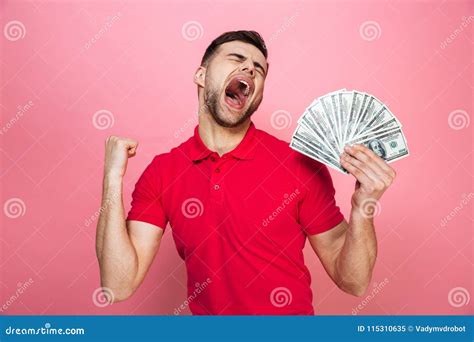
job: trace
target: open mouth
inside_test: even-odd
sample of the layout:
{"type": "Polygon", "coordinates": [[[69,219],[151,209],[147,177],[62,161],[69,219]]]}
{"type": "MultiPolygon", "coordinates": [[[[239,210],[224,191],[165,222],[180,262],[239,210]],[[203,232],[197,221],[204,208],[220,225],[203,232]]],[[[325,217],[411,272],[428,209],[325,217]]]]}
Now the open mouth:
{"type": "Polygon", "coordinates": [[[252,80],[244,76],[236,76],[230,81],[225,90],[225,102],[231,107],[238,110],[244,108],[250,95],[253,93],[254,88],[254,84],[252,80]]]}

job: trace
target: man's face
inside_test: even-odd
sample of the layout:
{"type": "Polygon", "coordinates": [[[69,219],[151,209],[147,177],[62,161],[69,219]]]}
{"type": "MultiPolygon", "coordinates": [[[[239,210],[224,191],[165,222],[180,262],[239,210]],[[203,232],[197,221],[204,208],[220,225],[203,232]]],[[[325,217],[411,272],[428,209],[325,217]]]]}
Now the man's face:
{"type": "Polygon", "coordinates": [[[204,69],[200,68],[204,73],[204,78],[203,83],[195,82],[200,86],[204,85],[204,104],[217,123],[224,127],[234,127],[238,126],[247,120],[258,108],[263,98],[264,83],[268,66],[265,58],[258,48],[250,44],[238,41],[232,41],[220,45],[217,52],[210,59],[207,65],[204,69]]]}
{"type": "Polygon", "coordinates": [[[379,142],[375,140],[371,142],[369,144],[373,152],[375,152],[379,157],[383,156],[383,152],[382,148],[379,143],[379,142]]]}

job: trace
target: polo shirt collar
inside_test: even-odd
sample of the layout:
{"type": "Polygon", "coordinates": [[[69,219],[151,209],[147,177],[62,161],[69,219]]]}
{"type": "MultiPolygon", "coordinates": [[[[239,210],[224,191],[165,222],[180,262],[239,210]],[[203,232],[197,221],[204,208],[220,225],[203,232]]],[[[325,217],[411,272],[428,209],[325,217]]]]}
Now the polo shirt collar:
{"type": "MultiPolygon", "coordinates": [[[[225,154],[232,156],[238,159],[247,160],[253,159],[256,150],[257,140],[255,137],[256,130],[255,126],[252,121],[244,137],[240,143],[231,151],[225,154]]],[[[214,151],[209,150],[202,140],[199,134],[198,125],[194,128],[194,135],[191,141],[190,147],[188,151],[190,159],[194,161],[198,161],[207,158],[214,151]]]]}

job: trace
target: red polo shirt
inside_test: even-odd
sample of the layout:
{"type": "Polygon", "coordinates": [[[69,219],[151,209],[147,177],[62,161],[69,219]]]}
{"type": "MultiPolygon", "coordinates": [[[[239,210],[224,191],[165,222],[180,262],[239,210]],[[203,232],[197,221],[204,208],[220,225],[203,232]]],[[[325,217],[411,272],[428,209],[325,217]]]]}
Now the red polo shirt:
{"type": "Polygon", "coordinates": [[[178,313],[188,305],[193,314],[227,314],[235,315],[258,314],[282,314],[286,315],[313,314],[310,273],[304,263],[303,250],[307,235],[317,234],[328,230],[340,223],[344,218],[334,200],[335,192],[329,172],[324,165],[292,150],[288,144],[259,129],[252,122],[246,134],[237,148],[221,156],[209,150],[201,140],[196,126],[194,136],[169,152],[155,156],[139,179],[132,195],[132,206],[127,219],[147,222],[165,229],[169,221],[179,255],[186,261],[188,296],[182,308],[176,308],[178,313]]]}

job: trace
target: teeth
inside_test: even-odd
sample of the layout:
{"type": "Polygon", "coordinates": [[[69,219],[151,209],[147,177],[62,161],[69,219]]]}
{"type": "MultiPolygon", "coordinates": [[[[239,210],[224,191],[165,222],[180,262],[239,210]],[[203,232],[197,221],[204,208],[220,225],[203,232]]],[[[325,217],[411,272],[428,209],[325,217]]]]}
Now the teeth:
{"type": "Polygon", "coordinates": [[[250,90],[250,86],[249,85],[246,81],[240,80],[239,81],[240,83],[245,85],[244,95],[246,96],[249,95],[250,90]]]}

